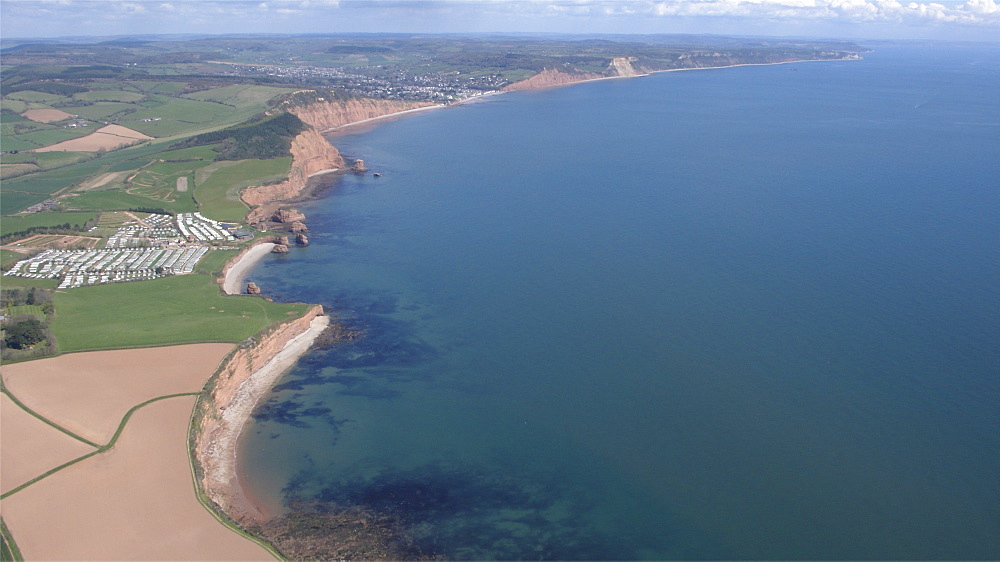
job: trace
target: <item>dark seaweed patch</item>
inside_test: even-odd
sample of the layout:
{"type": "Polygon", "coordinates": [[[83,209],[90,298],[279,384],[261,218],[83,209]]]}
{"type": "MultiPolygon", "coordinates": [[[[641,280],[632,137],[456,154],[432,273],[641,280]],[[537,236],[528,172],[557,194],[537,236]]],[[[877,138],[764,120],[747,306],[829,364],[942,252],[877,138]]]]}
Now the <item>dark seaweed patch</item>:
{"type": "Polygon", "coordinates": [[[308,504],[325,512],[360,512],[384,522],[390,521],[396,536],[404,537],[418,552],[457,559],[613,559],[634,558],[626,537],[611,537],[592,526],[587,517],[592,506],[586,501],[574,496],[555,477],[545,482],[513,477],[507,470],[492,470],[481,467],[433,464],[406,471],[384,469],[372,478],[352,478],[321,484],[325,476],[313,466],[301,472],[285,489],[286,500],[291,506],[308,504]]]}
{"type": "Polygon", "coordinates": [[[342,425],[351,420],[335,418],[329,408],[323,407],[317,403],[307,408],[299,401],[292,399],[283,401],[273,398],[256,408],[252,415],[257,422],[270,422],[283,424],[298,428],[308,428],[312,427],[305,419],[322,422],[338,430],[342,425]]]}
{"type": "Polygon", "coordinates": [[[302,390],[310,386],[336,384],[343,388],[337,392],[343,395],[367,397],[373,399],[390,399],[402,394],[395,386],[402,383],[431,379],[434,375],[428,364],[441,355],[437,349],[416,337],[412,323],[391,316],[399,309],[396,296],[363,291],[361,294],[342,294],[326,309],[334,310],[340,324],[345,331],[362,335],[347,341],[339,341],[330,346],[312,351],[301,359],[298,366],[284,382],[274,388],[275,392],[302,390]]]}

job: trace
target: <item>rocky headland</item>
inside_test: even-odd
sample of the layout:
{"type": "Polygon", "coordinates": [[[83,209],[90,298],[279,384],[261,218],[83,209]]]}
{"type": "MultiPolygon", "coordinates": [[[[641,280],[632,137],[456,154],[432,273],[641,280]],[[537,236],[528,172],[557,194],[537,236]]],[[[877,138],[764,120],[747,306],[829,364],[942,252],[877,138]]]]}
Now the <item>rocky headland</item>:
{"type": "Polygon", "coordinates": [[[266,518],[247,497],[239,481],[236,460],[238,438],[260,397],[268,391],[282,374],[304,353],[330,323],[321,306],[315,305],[302,317],[284,323],[245,342],[229,356],[206,386],[207,390],[199,401],[193,419],[193,457],[197,478],[205,495],[217,506],[219,511],[240,525],[266,518]]]}
{"type": "MultiPolygon", "coordinates": [[[[299,200],[309,196],[310,178],[329,172],[344,171],[346,163],[338,150],[319,132],[395,114],[435,106],[431,103],[357,98],[347,100],[319,101],[303,105],[283,107],[310,127],[293,138],[291,145],[292,163],[286,180],[271,184],[247,187],[241,194],[241,198],[251,209],[247,216],[247,222],[252,225],[266,226],[267,221],[272,219],[280,204],[299,200]]],[[[290,224],[292,232],[302,232],[305,226],[296,229],[292,221],[274,221],[290,224]]],[[[364,168],[364,162],[359,160],[351,170],[357,172],[364,168]]],[[[304,223],[303,215],[297,222],[304,223]]]]}
{"type": "Polygon", "coordinates": [[[277,203],[299,199],[306,196],[310,178],[325,172],[335,171],[344,167],[344,161],[337,149],[332,145],[314,128],[310,128],[297,135],[291,142],[292,163],[288,174],[288,178],[281,182],[272,184],[247,187],[240,196],[252,209],[246,218],[249,224],[259,224],[270,218],[277,209],[277,203]]]}

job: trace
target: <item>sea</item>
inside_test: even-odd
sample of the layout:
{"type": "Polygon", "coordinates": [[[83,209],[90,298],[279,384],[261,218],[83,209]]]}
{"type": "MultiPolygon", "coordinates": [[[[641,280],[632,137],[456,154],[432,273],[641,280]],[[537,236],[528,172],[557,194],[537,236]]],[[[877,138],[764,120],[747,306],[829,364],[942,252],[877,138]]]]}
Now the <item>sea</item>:
{"type": "Polygon", "coordinates": [[[857,60],[673,72],[486,97],[476,102],[424,112],[330,139],[344,153],[382,175],[335,177],[320,197],[299,207],[308,217],[311,245],[263,261],[249,276],[276,300],[321,303],[358,338],[310,353],[263,399],[241,440],[239,466],[252,493],[274,509],[314,502],[362,508],[397,521],[421,552],[452,559],[1000,559],[1000,45],[885,45],[857,60]]]}

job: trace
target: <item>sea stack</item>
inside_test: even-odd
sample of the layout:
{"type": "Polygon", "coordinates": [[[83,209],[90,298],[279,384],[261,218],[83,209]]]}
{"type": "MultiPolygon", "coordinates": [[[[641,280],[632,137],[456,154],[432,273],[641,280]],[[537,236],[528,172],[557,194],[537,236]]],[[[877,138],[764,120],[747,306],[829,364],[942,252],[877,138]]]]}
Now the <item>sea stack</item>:
{"type": "Polygon", "coordinates": [[[369,170],[366,168],[363,159],[356,159],[351,169],[351,172],[357,174],[363,174],[369,170]]]}
{"type": "Polygon", "coordinates": [[[296,243],[302,246],[307,246],[309,243],[308,237],[303,233],[298,233],[296,237],[296,243]]]}
{"type": "Polygon", "coordinates": [[[273,213],[272,218],[273,221],[279,223],[289,223],[297,221],[303,221],[306,219],[305,215],[296,209],[278,209],[273,213]]]}
{"type": "Polygon", "coordinates": [[[246,293],[252,295],[258,295],[261,291],[258,285],[253,282],[248,282],[246,288],[246,293]]]}
{"type": "Polygon", "coordinates": [[[276,244],[271,251],[271,253],[281,254],[285,254],[289,252],[288,246],[284,244],[276,244]]]}

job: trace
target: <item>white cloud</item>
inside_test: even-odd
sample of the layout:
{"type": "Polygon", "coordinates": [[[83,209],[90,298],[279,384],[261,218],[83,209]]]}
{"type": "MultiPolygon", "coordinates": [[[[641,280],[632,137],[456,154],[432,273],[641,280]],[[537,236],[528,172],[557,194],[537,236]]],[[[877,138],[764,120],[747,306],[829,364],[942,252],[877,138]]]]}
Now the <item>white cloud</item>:
{"type": "Polygon", "coordinates": [[[88,21],[87,31],[95,34],[195,32],[393,31],[422,32],[502,31],[532,31],[636,33],[700,33],[790,35],[932,37],[997,41],[1000,36],[1000,0],[0,0],[2,33],[15,37],[27,30],[48,35],[80,33],[80,22],[88,21]]]}
{"type": "Polygon", "coordinates": [[[911,2],[904,4],[896,0],[667,0],[654,3],[650,12],[659,16],[771,18],[811,20],[825,19],[859,23],[870,22],[888,22],[903,23],[931,22],[977,24],[1000,24],[1000,10],[995,0],[974,0],[952,7],[933,2],[911,2]]]}
{"type": "Polygon", "coordinates": [[[131,14],[141,14],[145,12],[146,8],[142,4],[134,2],[121,2],[119,5],[119,9],[123,12],[131,14]]]}
{"type": "MultiPolygon", "coordinates": [[[[897,0],[430,0],[419,4],[434,6],[460,6],[489,13],[548,16],[605,17],[679,16],[688,17],[717,17],[785,19],[809,21],[826,20],[854,23],[882,22],[911,23],[929,22],[1000,25],[1000,6],[996,0],[971,0],[950,6],[931,1],[912,1],[905,4],[897,0]]],[[[368,0],[372,6],[395,4],[404,6],[407,2],[386,2],[382,0],[368,0]]]]}
{"type": "Polygon", "coordinates": [[[970,0],[962,5],[962,9],[972,13],[984,16],[995,16],[1000,13],[1000,5],[994,0],[970,0]]]}

